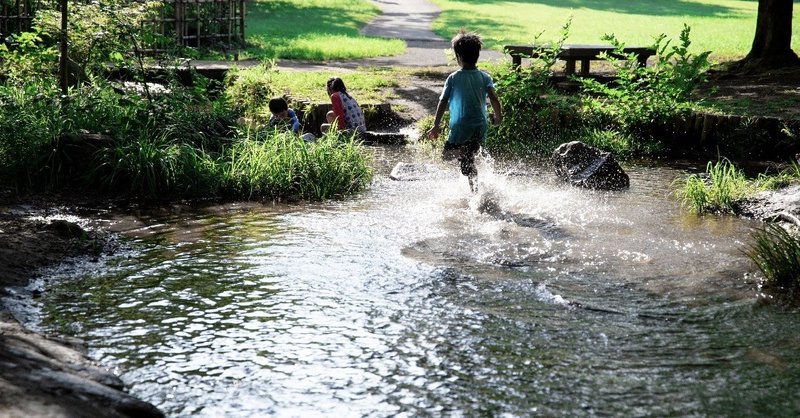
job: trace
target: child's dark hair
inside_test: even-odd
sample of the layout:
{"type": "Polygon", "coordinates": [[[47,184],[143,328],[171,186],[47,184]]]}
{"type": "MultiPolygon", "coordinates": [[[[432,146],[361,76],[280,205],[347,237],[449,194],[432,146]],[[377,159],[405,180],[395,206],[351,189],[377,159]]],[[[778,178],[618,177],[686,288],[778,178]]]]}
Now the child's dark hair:
{"type": "Polygon", "coordinates": [[[269,109],[271,113],[279,113],[283,111],[288,110],[288,104],[286,100],[282,97],[275,97],[270,100],[268,104],[269,109]]]}
{"type": "Polygon", "coordinates": [[[346,87],[342,79],[338,77],[330,77],[327,82],[327,87],[329,91],[336,92],[340,92],[348,95],[346,87]]]}
{"type": "Polygon", "coordinates": [[[468,32],[464,29],[461,29],[452,40],[451,42],[454,52],[461,57],[462,64],[469,64],[473,65],[477,63],[480,53],[483,44],[479,35],[473,32],[468,32]]]}

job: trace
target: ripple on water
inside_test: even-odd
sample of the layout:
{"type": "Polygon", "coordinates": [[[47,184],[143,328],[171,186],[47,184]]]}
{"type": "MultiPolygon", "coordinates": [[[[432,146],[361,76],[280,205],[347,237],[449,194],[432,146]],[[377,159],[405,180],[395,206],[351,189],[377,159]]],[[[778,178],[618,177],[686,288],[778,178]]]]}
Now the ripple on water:
{"type": "MultiPolygon", "coordinates": [[[[679,172],[668,168],[631,167],[632,190],[624,192],[592,192],[558,186],[545,174],[518,176],[493,171],[491,161],[480,165],[481,194],[470,196],[466,182],[452,167],[443,167],[445,175],[413,182],[393,182],[384,177],[395,162],[410,157],[401,151],[381,150],[378,177],[369,192],[351,200],[295,206],[243,204],[143,213],[115,224],[133,237],[137,254],[110,262],[102,274],[72,275],[82,280],[45,293],[47,324],[81,323],[74,331],[89,342],[92,354],[111,367],[119,367],[133,394],[152,402],[174,417],[322,416],[539,415],[774,415],[798,413],[792,390],[800,385],[800,324],[795,313],[753,307],[752,287],[741,278],[751,269],[740,250],[750,225],[738,219],[688,217],[668,196],[669,184],[679,172]]],[[[531,172],[526,166],[508,171],[531,172]]]]}

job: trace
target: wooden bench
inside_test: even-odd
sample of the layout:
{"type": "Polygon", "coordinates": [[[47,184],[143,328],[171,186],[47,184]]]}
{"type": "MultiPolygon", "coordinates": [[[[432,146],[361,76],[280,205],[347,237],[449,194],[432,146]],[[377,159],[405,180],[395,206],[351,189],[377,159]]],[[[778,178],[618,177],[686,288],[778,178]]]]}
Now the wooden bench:
{"type": "MultiPolygon", "coordinates": [[[[556,58],[566,61],[565,74],[571,75],[576,73],[576,62],[580,60],[581,64],[580,75],[585,76],[589,74],[590,65],[590,61],[595,60],[600,60],[600,54],[604,52],[612,56],[615,49],[612,45],[586,45],[570,44],[572,45],[562,45],[556,58]]],[[[512,59],[512,63],[516,69],[521,65],[523,58],[527,58],[536,57],[538,51],[545,46],[527,45],[506,45],[504,49],[506,53],[511,55],[512,59]]],[[[648,58],[656,54],[656,52],[653,48],[643,47],[624,47],[622,53],[634,53],[637,57],[637,61],[640,65],[645,66],[648,58]]]]}

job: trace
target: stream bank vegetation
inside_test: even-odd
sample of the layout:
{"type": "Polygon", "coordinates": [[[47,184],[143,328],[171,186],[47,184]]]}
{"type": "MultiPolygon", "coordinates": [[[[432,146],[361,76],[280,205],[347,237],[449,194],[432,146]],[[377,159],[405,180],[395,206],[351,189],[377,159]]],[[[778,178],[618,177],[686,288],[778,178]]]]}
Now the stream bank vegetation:
{"type": "Polygon", "coordinates": [[[798,237],[797,231],[791,232],[779,224],[768,224],[752,233],[753,244],[747,251],[748,257],[758,266],[765,279],[765,285],[776,290],[771,292],[791,303],[797,303],[800,299],[800,237],[798,237]]]}
{"type": "Polygon", "coordinates": [[[356,193],[368,185],[371,178],[370,160],[360,143],[350,138],[328,135],[308,144],[300,138],[261,125],[245,125],[238,122],[265,108],[268,100],[278,91],[268,83],[245,91],[253,96],[241,95],[243,81],[234,75],[221,84],[194,73],[191,85],[181,84],[176,68],[162,60],[163,75],[154,76],[146,70],[146,63],[154,63],[139,51],[149,34],[141,30],[141,23],[149,17],[146,5],[102,7],[95,4],[70,4],[75,16],[90,16],[70,31],[72,66],[69,91],[64,95],[58,83],[55,14],[39,13],[31,31],[16,35],[0,46],[0,183],[21,192],[75,188],[116,196],[143,197],[155,199],[198,198],[263,199],[324,199],[356,193]],[[111,78],[108,63],[128,76],[123,79],[111,78]]]}

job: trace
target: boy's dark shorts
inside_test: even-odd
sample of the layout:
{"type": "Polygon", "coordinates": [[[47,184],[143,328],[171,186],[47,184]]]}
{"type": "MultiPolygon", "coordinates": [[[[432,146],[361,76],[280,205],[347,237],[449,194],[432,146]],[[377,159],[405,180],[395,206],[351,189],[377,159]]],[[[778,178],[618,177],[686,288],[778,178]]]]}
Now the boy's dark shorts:
{"type": "Polygon", "coordinates": [[[477,175],[477,170],[475,167],[475,156],[480,149],[481,145],[481,141],[468,141],[468,142],[460,144],[445,142],[442,154],[442,158],[447,161],[451,161],[457,159],[460,163],[462,174],[469,177],[473,177],[477,175]]]}

